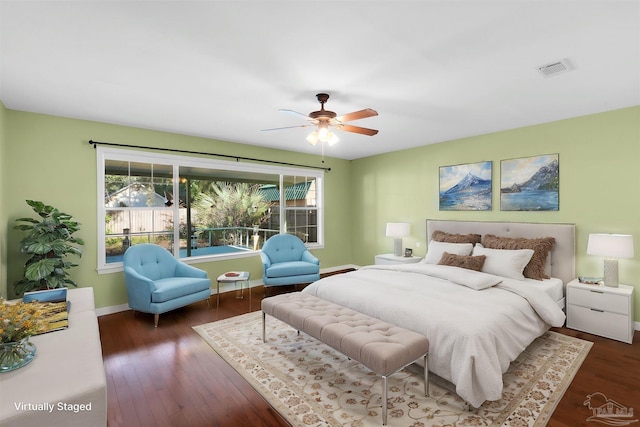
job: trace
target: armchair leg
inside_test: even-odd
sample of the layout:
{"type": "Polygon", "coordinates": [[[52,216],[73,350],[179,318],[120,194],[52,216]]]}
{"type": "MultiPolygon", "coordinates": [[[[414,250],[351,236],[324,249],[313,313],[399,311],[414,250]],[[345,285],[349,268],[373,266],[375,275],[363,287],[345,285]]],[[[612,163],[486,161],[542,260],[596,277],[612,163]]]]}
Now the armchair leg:
{"type": "Polygon", "coordinates": [[[154,315],[154,327],[158,327],[159,318],[159,314],[157,313],[155,314],[154,315]]]}

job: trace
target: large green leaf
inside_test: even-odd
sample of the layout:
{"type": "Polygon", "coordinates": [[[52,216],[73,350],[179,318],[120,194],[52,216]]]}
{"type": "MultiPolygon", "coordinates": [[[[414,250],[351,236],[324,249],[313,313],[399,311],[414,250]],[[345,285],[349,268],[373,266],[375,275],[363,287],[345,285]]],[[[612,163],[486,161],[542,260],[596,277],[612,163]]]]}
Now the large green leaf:
{"type": "Polygon", "coordinates": [[[58,261],[57,259],[53,258],[46,258],[33,263],[26,267],[25,272],[25,278],[36,281],[45,278],[51,274],[54,270],[58,261]]]}
{"type": "Polygon", "coordinates": [[[21,295],[25,292],[36,290],[38,290],[42,287],[39,281],[26,280],[26,278],[19,281],[14,284],[14,288],[17,295],[21,295]]]}
{"type": "Polygon", "coordinates": [[[82,255],[82,250],[74,246],[68,245],[67,244],[64,254],[67,255],[69,254],[74,255],[81,257],[82,255]]]}
{"type": "Polygon", "coordinates": [[[51,206],[45,204],[39,201],[26,200],[27,204],[31,206],[34,211],[40,216],[44,218],[48,218],[52,212],[57,212],[57,209],[51,206]]]}
{"type": "Polygon", "coordinates": [[[69,248],[73,248],[72,246],[68,245],[65,241],[61,239],[59,239],[52,241],[51,244],[52,249],[56,256],[62,256],[66,254],[69,250],[69,248]]]}
{"type": "Polygon", "coordinates": [[[53,245],[49,242],[48,242],[43,239],[38,239],[31,242],[24,247],[27,252],[32,253],[43,255],[48,253],[53,250],[53,245]]]}
{"type": "Polygon", "coordinates": [[[64,287],[66,283],[64,277],[58,276],[49,276],[45,279],[47,284],[47,288],[57,288],[64,287]]]}
{"type": "Polygon", "coordinates": [[[41,222],[37,220],[32,218],[24,217],[22,218],[20,218],[16,219],[16,222],[28,222],[34,224],[38,224],[41,222]]]}
{"type": "Polygon", "coordinates": [[[44,206],[45,206],[43,202],[31,200],[26,200],[26,203],[33,208],[33,210],[37,213],[43,210],[44,206]]]}

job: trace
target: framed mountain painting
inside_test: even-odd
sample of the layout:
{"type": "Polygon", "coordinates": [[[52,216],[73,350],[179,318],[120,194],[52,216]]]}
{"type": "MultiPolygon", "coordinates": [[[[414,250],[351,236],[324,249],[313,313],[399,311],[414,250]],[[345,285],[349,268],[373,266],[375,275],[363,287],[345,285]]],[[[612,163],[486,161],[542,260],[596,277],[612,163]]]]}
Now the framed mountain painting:
{"type": "Polygon", "coordinates": [[[502,211],[559,211],[559,154],[549,154],[530,157],[511,159],[501,161],[500,202],[502,211]]]}
{"type": "Polygon", "coordinates": [[[444,211],[475,210],[483,211],[492,210],[492,161],[485,161],[483,162],[473,163],[449,166],[441,166],[439,169],[439,210],[444,211]]]}

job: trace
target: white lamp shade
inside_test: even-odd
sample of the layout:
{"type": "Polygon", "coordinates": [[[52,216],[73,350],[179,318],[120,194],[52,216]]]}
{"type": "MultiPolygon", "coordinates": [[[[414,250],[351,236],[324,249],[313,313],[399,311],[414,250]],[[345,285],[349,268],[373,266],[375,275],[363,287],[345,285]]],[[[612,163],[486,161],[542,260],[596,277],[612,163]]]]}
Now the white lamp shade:
{"type": "Polygon", "coordinates": [[[406,237],[410,235],[410,223],[386,223],[386,237],[406,237]]]}
{"type": "Polygon", "coordinates": [[[587,254],[591,255],[602,256],[608,258],[634,258],[633,235],[611,234],[590,234],[589,237],[587,249],[587,254]]]}
{"type": "Polygon", "coordinates": [[[308,135],[306,139],[311,145],[315,146],[318,141],[318,132],[316,131],[314,131],[308,135]]]}
{"type": "Polygon", "coordinates": [[[329,134],[328,145],[331,146],[335,145],[339,140],[337,136],[334,133],[330,132],[329,134]]]}

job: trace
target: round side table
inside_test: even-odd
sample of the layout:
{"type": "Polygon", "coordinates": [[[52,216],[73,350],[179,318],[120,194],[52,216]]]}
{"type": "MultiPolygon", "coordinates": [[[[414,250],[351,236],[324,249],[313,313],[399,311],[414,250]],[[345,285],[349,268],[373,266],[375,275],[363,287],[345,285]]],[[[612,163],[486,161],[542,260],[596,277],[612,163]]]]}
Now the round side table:
{"type": "Polygon", "coordinates": [[[250,277],[250,273],[246,271],[231,271],[220,275],[217,279],[217,302],[216,309],[220,308],[219,307],[220,295],[220,283],[233,283],[237,284],[239,281],[241,284],[241,298],[243,298],[244,283],[246,283],[249,290],[249,311],[251,311],[251,288],[249,283],[250,277]]]}

